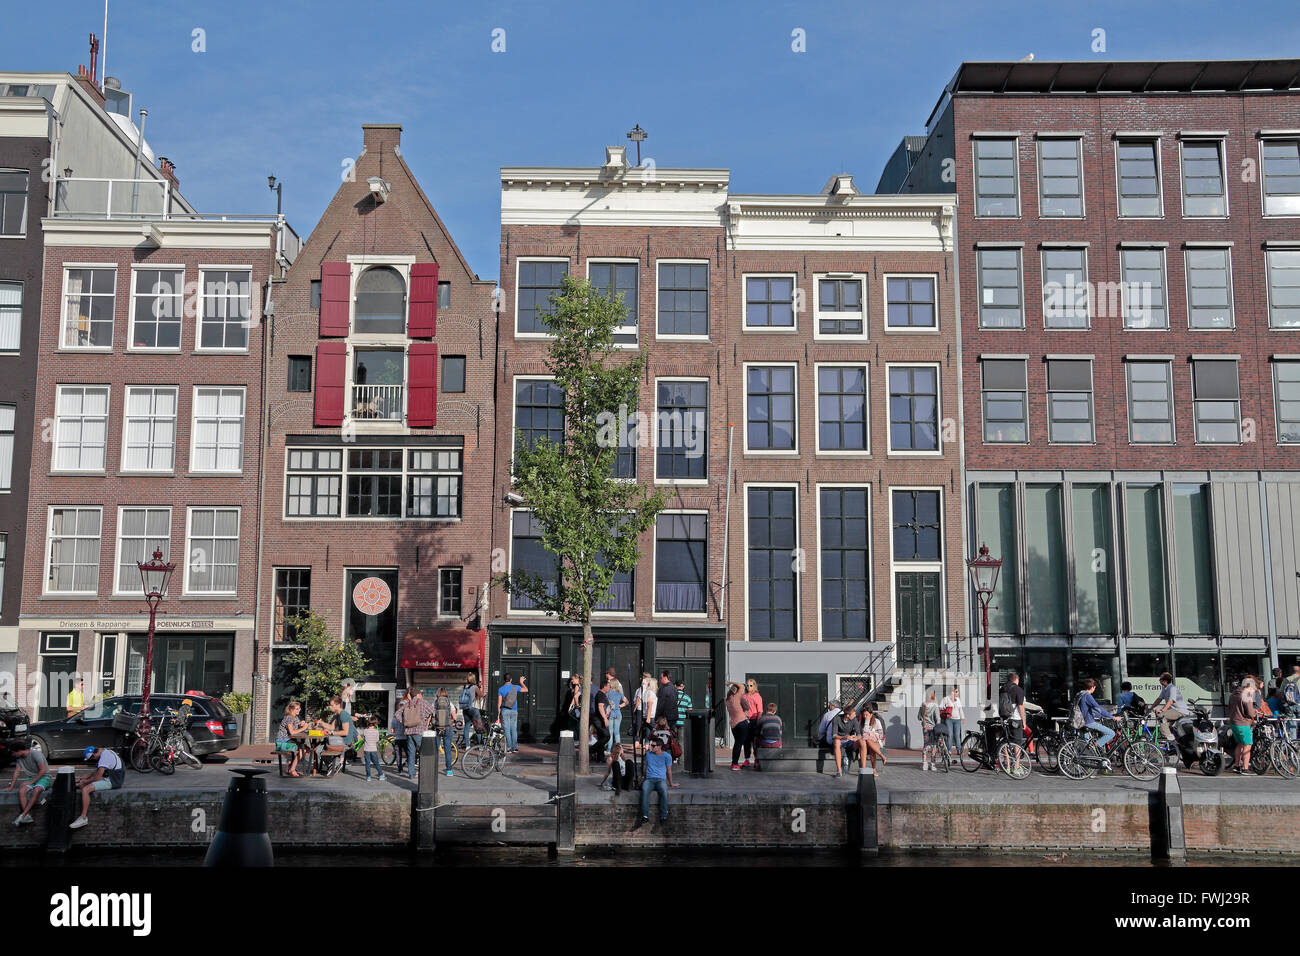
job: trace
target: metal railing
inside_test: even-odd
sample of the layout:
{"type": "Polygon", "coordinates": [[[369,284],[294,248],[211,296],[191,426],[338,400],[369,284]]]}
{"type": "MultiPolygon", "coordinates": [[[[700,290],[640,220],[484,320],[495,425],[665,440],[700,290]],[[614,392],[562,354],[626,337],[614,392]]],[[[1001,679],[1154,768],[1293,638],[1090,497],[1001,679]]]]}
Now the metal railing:
{"type": "Polygon", "coordinates": [[[155,219],[168,217],[171,213],[171,182],[150,179],[60,178],[55,181],[54,217],[108,219],[155,219]]]}
{"type": "Polygon", "coordinates": [[[356,419],[401,421],[403,417],[403,385],[352,385],[352,417],[356,419]]]}

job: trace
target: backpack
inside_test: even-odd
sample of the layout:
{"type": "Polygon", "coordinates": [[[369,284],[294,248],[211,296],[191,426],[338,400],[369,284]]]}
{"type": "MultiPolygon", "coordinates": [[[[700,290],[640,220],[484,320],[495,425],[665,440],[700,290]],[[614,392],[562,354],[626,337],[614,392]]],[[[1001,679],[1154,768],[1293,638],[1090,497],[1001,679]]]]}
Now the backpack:
{"type": "Polygon", "coordinates": [[[1075,729],[1081,729],[1086,726],[1086,723],[1080,703],[1082,692],[1074,698],[1071,706],[1070,715],[1070,724],[1075,729]]]}
{"type": "Polygon", "coordinates": [[[463,709],[472,707],[474,702],[473,689],[473,685],[468,685],[462,689],[459,700],[459,706],[463,709]]]}
{"type": "Polygon", "coordinates": [[[1285,703],[1289,705],[1300,704],[1300,681],[1286,681],[1283,691],[1283,698],[1285,703]]]}
{"type": "Polygon", "coordinates": [[[424,721],[424,717],[416,701],[413,700],[402,709],[402,723],[404,728],[409,732],[420,728],[424,721]]]}
{"type": "Polygon", "coordinates": [[[1018,714],[1018,708],[1010,696],[1005,686],[1000,693],[998,708],[999,717],[1006,719],[1018,714]]]}

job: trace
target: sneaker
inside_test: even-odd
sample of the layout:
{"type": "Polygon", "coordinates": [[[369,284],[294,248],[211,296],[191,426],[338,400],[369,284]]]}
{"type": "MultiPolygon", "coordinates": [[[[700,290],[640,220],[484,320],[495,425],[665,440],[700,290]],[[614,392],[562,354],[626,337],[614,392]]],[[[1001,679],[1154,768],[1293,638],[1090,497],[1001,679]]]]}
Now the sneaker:
{"type": "Polygon", "coordinates": [[[742,768],[749,768],[751,765],[751,761],[747,758],[741,765],[742,768]]]}
{"type": "Polygon", "coordinates": [[[453,770],[447,770],[446,769],[445,774],[447,777],[451,777],[455,775],[453,770]]]}
{"type": "Polygon", "coordinates": [[[33,817],[28,813],[23,815],[20,822],[24,824],[30,824],[34,823],[33,817]]]}
{"type": "Polygon", "coordinates": [[[24,816],[25,815],[21,814],[13,820],[13,826],[21,826],[24,822],[24,816]]]}
{"type": "Polygon", "coordinates": [[[835,778],[839,778],[843,776],[843,774],[842,770],[837,769],[837,770],[834,775],[835,778]]]}
{"type": "Polygon", "coordinates": [[[634,831],[638,830],[649,821],[649,817],[639,817],[634,825],[632,829],[634,831]]]}
{"type": "Polygon", "coordinates": [[[1232,772],[1239,775],[1243,775],[1247,772],[1239,766],[1235,766],[1231,768],[1232,772]]]}
{"type": "Polygon", "coordinates": [[[386,780],[386,776],[384,775],[379,775],[377,779],[380,781],[384,781],[386,780]]]}
{"type": "Polygon", "coordinates": [[[740,765],[733,763],[730,769],[734,771],[737,771],[741,769],[740,765]]]}
{"type": "Polygon", "coordinates": [[[80,816],[72,822],[69,826],[70,829],[79,829],[88,825],[88,817],[80,816]]]}

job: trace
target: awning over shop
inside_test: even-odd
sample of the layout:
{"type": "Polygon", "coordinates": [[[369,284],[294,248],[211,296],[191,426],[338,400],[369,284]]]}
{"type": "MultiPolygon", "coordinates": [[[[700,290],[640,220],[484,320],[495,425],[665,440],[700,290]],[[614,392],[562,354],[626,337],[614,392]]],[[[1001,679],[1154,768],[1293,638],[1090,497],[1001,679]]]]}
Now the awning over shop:
{"type": "Polygon", "coordinates": [[[451,626],[409,630],[402,638],[400,650],[400,666],[404,668],[452,670],[475,670],[479,668],[484,639],[484,631],[451,626]]]}

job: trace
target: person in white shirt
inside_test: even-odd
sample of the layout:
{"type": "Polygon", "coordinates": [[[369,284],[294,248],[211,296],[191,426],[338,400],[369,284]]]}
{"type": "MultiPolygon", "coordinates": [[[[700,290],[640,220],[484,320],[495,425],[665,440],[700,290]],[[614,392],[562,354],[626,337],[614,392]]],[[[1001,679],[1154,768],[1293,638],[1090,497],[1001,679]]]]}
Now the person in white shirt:
{"type": "Polygon", "coordinates": [[[964,709],[959,696],[958,688],[954,686],[940,704],[940,713],[943,718],[948,735],[950,749],[953,754],[959,754],[962,735],[962,726],[964,718],[964,709]]]}
{"type": "Polygon", "coordinates": [[[633,710],[637,717],[636,725],[634,729],[634,740],[644,741],[654,726],[656,714],[658,691],[650,674],[643,673],[640,685],[634,697],[633,710]]]}
{"type": "Polygon", "coordinates": [[[876,713],[874,704],[870,702],[864,705],[862,716],[862,738],[872,765],[873,772],[878,775],[883,773],[883,768],[887,763],[887,759],[884,753],[884,745],[885,735],[883,725],[876,713]],[[881,766],[877,770],[876,763],[877,756],[881,759],[881,766]]]}
{"type": "Polygon", "coordinates": [[[831,734],[831,729],[834,719],[841,713],[841,709],[836,702],[830,702],[827,710],[820,720],[818,730],[818,740],[828,745],[832,745],[831,734]]]}

